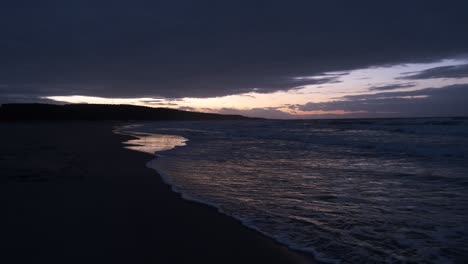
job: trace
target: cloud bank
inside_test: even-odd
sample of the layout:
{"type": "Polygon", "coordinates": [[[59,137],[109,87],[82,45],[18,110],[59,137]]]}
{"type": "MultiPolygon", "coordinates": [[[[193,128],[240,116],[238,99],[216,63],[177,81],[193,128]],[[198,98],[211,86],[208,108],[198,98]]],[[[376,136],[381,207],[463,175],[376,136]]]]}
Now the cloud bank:
{"type": "Polygon", "coordinates": [[[411,116],[415,117],[442,116],[468,116],[468,104],[465,102],[468,97],[468,84],[462,84],[460,85],[452,85],[441,88],[428,88],[415,91],[397,92],[388,92],[373,94],[369,94],[346,96],[342,97],[341,100],[321,103],[309,103],[302,105],[296,105],[294,108],[301,111],[332,111],[361,112],[358,114],[348,116],[371,117],[396,117],[411,116]]]}
{"type": "Polygon", "coordinates": [[[146,1],[142,0],[128,1],[118,0],[86,1],[20,0],[16,1],[3,1],[0,5],[0,100],[59,95],[80,95],[110,97],[166,97],[171,98],[220,96],[255,91],[264,93],[292,89],[309,84],[317,84],[317,79],[295,79],[295,77],[319,75],[325,72],[348,70],[390,63],[429,61],[468,53],[468,26],[468,1],[402,1],[377,1],[373,0],[351,1],[270,0],[266,1],[239,0],[233,1],[146,1]]]}
{"type": "Polygon", "coordinates": [[[413,80],[425,79],[444,78],[463,78],[468,77],[468,64],[461,65],[445,66],[433,68],[425,70],[415,73],[406,73],[410,76],[401,77],[400,79],[413,80]]]}

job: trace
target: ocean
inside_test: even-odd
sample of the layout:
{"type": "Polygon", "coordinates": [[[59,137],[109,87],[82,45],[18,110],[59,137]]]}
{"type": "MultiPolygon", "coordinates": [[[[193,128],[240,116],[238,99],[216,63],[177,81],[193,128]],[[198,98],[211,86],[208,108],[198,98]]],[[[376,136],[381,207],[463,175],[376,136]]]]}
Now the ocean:
{"type": "Polygon", "coordinates": [[[127,148],[156,155],[147,165],[159,172],[163,179],[185,198],[214,206],[221,212],[239,220],[244,224],[294,249],[313,254],[317,260],[327,263],[467,263],[468,257],[468,118],[420,118],[412,119],[294,120],[212,121],[135,123],[117,128],[123,133],[136,133],[140,138],[125,143],[127,148]]]}

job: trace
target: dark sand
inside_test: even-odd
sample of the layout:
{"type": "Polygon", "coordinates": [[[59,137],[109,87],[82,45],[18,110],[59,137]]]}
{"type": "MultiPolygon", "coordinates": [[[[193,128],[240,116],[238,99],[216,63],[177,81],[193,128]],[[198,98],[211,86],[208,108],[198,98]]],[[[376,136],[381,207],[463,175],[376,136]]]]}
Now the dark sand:
{"type": "Polygon", "coordinates": [[[219,213],[213,208],[184,200],[170,190],[153,170],[145,167],[145,163],[153,157],[145,154],[123,149],[120,143],[129,137],[112,134],[112,123],[79,123],[66,123],[0,124],[0,263],[212,263],[302,263],[313,259],[293,252],[254,231],[243,226],[237,221],[219,213]]]}

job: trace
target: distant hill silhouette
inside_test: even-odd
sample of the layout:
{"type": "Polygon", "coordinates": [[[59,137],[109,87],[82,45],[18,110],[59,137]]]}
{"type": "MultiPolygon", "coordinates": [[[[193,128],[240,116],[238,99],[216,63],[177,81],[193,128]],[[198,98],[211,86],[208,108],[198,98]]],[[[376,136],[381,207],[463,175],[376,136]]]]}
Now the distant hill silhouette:
{"type": "Polygon", "coordinates": [[[141,106],[127,105],[113,105],[91,104],[71,104],[63,105],[41,104],[33,103],[35,104],[3,104],[0,108],[0,121],[38,121],[42,120],[53,121],[82,120],[91,120],[95,121],[102,120],[158,120],[162,121],[167,120],[240,120],[251,119],[246,117],[238,115],[226,115],[207,113],[194,112],[163,108],[154,108],[141,106]]]}

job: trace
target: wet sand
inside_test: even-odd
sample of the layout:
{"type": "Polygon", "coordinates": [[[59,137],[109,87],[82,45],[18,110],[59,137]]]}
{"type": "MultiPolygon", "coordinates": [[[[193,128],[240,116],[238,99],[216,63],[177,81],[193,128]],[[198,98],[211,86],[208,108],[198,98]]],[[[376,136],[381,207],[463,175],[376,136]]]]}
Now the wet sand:
{"type": "Polygon", "coordinates": [[[144,166],[152,158],[150,155],[124,149],[121,143],[129,137],[112,133],[114,123],[82,122],[66,123],[0,123],[0,263],[214,263],[312,263],[311,257],[291,251],[258,233],[243,226],[237,221],[220,213],[208,206],[184,200],[170,189],[153,170],[144,166]]]}

